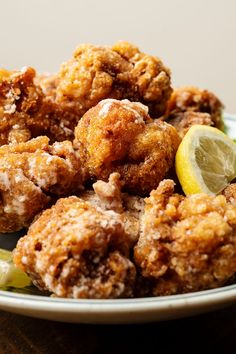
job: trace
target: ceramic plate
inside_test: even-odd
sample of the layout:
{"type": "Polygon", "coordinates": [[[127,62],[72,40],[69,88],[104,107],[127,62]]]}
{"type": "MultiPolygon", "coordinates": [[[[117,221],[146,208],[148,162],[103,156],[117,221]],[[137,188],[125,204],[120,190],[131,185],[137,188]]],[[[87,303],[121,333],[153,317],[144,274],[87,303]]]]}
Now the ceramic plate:
{"type": "MultiPolygon", "coordinates": [[[[236,303],[236,284],[216,289],[182,295],[134,299],[104,300],[86,300],[58,299],[49,297],[33,295],[18,294],[5,291],[0,291],[0,309],[24,315],[58,321],[85,323],[137,323],[153,321],[159,321],[173,319],[201,313],[217,309],[231,304],[236,303]]],[[[227,132],[232,138],[236,139],[236,116],[226,114],[225,119],[227,132]]],[[[14,247],[15,238],[10,236],[0,236],[0,248],[10,248],[14,247]]]]}

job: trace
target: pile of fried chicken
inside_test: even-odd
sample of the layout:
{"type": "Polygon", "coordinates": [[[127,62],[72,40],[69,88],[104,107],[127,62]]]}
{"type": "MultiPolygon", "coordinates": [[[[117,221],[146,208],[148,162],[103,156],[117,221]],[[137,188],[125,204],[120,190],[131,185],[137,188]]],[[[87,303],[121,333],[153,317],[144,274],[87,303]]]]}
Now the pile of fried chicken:
{"type": "Polygon", "coordinates": [[[220,195],[214,196],[203,194],[184,196],[176,177],[174,167],[175,155],[181,140],[192,125],[201,124],[223,128],[222,112],[223,106],[219,99],[211,92],[190,86],[172,90],[170,71],[159,58],[142,53],[138,48],[128,42],[119,42],[112,47],[83,45],[76,49],[72,59],[62,64],[59,73],[52,75],[39,75],[31,67],[25,67],[18,71],[0,70],[0,232],[5,234],[30,227],[25,236],[20,238],[13,254],[15,265],[27,273],[37,287],[58,297],[81,298],[115,298],[169,295],[196,291],[218,287],[232,282],[236,273],[236,185],[232,184],[220,195]]]}

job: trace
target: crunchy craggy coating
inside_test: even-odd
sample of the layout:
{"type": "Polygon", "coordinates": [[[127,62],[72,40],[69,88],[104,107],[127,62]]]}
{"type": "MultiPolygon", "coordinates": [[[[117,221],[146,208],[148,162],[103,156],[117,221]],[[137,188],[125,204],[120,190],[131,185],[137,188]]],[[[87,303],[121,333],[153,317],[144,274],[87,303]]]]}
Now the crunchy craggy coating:
{"type": "Polygon", "coordinates": [[[42,91],[46,97],[50,97],[51,100],[55,101],[56,97],[56,91],[59,81],[57,74],[45,73],[37,73],[34,80],[35,84],[40,87],[42,91]]]}
{"type": "Polygon", "coordinates": [[[167,108],[165,116],[170,124],[172,124],[172,121],[177,130],[181,132],[182,136],[187,131],[188,125],[190,129],[193,124],[199,124],[212,125],[219,129],[223,129],[224,125],[222,116],[223,106],[221,102],[214,94],[207,90],[201,90],[195,87],[182,87],[174,90],[168,102],[167,108]],[[201,115],[194,115],[189,112],[206,113],[210,115],[209,117],[201,115]],[[184,123],[180,122],[183,118],[184,123]]]}
{"type": "Polygon", "coordinates": [[[32,224],[26,236],[20,239],[14,252],[14,260],[15,264],[30,275],[36,285],[42,289],[49,290],[59,297],[82,298],[116,298],[132,296],[136,273],[135,267],[129,259],[129,238],[125,231],[120,215],[111,210],[105,211],[77,197],[71,197],[58,200],[54,207],[43,212],[41,216],[32,224]]]}
{"type": "Polygon", "coordinates": [[[41,89],[43,93],[44,97],[43,104],[40,109],[38,113],[38,118],[41,119],[41,117],[47,117],[47,121],[51,123],[50,127],[46,133],[51,139],[53,141],[73,140],[74,136],[74,129],[82,115],[76,101],[72,101],[58,102],[56,98],[59,81],[58,75],[44,74],[38,74],[35,78],[35,82],[41,89]]]}
{"type": "Polygon", "coordinates": [[[78,119],[76,113],[69,108],[58,105],[48,91],[44,93],[39,85],[35,81],[40,81],[35,79],[35,70],[29,67],[25,67],[18,71],[14,71],[0,70],[0,145],[11,143],[25,142],[32,138],[42,135],[46,135],[50,138],[52,142],[57,141],[62,141],[68,139],[72,140],[74,127],[76,126],[78,119]]]}
{"type": "Polygon", "coordinates": [[[227,201],[232,203],[236,205],[236,183],[232,183],[228,185],[222,192],[222,193],[225,197],[227,201]]]}
{"type": "Polygon", "coordinates": [[[183,139],[184,136],[191,127],[192,126],[197,124],[198,125],[204,125],[213,126],[214,124],[211,118],[210,114],[191,111],[185,111],[187,112],[183,112],[173,115],[171,115],[167,122],[175,127],[181,139],[183,139]]]}
{"type": "Polygon", "coordinates": [[[56,143],[50,146],[48,137],[39,137],[23,143],[0,146],[0,194],[1,198],[0,209],[0,232],[4,233],[17,231],[28,226],[35,216],[35,215],[46,207],[53,196],[62,196],[77,190],[81,189],[84,178],[84,173],[79,160],[73,149],[71,142],[67,141],[56,143]]]}
{"type": "Polygon", "coordinates": [[[57,101],[62,104],[71,105],[78,112],[80,112],[80,117],[89,109],[105,98],[124,99],[141,102],[148,106],[152,117],[157,118],[161,116],[165,111],[166,107],[166,103],[169,98],[172,91],[170,80],[170,71],[164,65],[159,58],[147,55],[139,51],[137,47],[127,42],[119,42],[112,47],[104,46],[82,45],[77,48],[72,59],[62,65],[58,77],[58,87],[56,91],[57,101]]]}
{"type": "Polygon", "coordinates": [[[107,99],[102,101],[96,106],[91,109],[83,116],[75,130],[75,138],[74,145],[80,152],[84,164],[87,168],[92,179],[108,180],[109,176],[112,172],[119,172],[124,190],[135,194],[142,195],[148,194],[151,190],[157,187],[159,183],[166,175],[173,165],[176,151],[180,140],[175,128],[164,122],[157,120],[153,121],[149,116],[147,111],[147,107],[139,103],[132,103],[127,100],[120,101],[112,99],[107,99]]]}
{"type": "Polygon", "coordinates": [[[141,234],[134,251],[135,264],[140,267],[143,276],[153,281],[153,295],[164,295],[196,291],[223,286],[236,272],[236,207],[226,201],[225,197],[221,195],[214,197],[204,194],[196,194],[189,197],[173,194],[174,182],[170,180],[163,180],[157,188],[146,201],[145,213],[141,221],[141,234]]]}
{"type": "Polygon", "coordinates": [[[130,240],[130,245],[133,246],[137,241],[139,236],[140,222],[140,216],[142,215],[144,206],[144,199],[137,196],[133,196],[126,193],[121,193],[121,187],[120,175],[117,173],[112,173],[109,178],[109,182],[105,182],[100,180],[93,184],[94,191],[86,191],[80,195],[80,198],[103,210],[112,210],[121,215],[122,222],[123,220],[125,230],[130,240]]]}
{"type": "Polygon", "coordinates": [[[13,71],[1,70],[0,73],[0,145],[11,143],[28,141],[31,137],[31,133],[28,124],[31,120],[31,116],[35,115],[42,101],[42,93],[40,89],[34,85],[33,80],[35,73],[34,69],[30,68],[22,68],[22,71],[13,71]]]}

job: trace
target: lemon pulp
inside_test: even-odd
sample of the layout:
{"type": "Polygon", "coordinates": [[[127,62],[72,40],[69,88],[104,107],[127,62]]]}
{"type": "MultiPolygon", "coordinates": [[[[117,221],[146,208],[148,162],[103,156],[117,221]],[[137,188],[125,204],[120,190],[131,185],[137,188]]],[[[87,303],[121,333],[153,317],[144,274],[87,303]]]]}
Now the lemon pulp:
{"type": "Polygon", "coordinates": [[[228,137],[224,133],[217,129],[209,126],[196,125],[191,127],[183,139],[177,151],[175,164],[176,168],[176,172],[184,192],[187,195],[203,192],[214,195],[220,193],[236,176],[236,144],[228,137]]]}

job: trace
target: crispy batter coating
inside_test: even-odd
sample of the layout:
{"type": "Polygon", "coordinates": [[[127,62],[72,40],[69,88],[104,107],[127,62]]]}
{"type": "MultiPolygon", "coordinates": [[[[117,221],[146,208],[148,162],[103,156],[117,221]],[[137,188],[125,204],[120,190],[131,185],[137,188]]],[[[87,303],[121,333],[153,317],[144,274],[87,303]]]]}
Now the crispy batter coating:
{"type": "Polygon", "coordinates": [[[0,232],[4,233],[17,231],[28,226],[33,219],[35,215],[46,207],[53,196],[62,196],[82,188],[82,184],[84,180],[84,173],[79,159],[73,149],[71,142],[67,141],[56,143],[50,146],[48,137],[39,137],[23,143],[0,146],[0,193],[1,197],[0,210],[0,232]]]}
{"type": "Polygon", "coordinates": [[[132,296],[136,273],[135,267],[129,259],[129,239],[127,235],[120,215],[111,210],[105,211],[79,198],[73,196],[58,201],[52,208],[45,211],[31,226],[26,236],[20,239],[14,252],[14,260],[15,264],[29,274],[38,287],[52,292],[59,297],[82,298],[116,298],[132,296]]]}
{"type": "Polygon", "coordinates": [[[213,126],[214,124],[211,118],[210,114],[191,111],[188,111],[184,112],[180,112],[176,114],[172,115],[171,115],[169,119],[167,119],[167,122],[175,127],[181,139],[183,139],[184,136],[191,127],[192,126],[197,124],[198,125],[204,125],[213,126]]]}
{"type": "Polygon", "coordinates": [[[43,104],[39,112],[38,111],[39,118],[46,116],[48,121],[53,123],[47,133],[48,137],[50,133],[52,142],[53,141],[73,140],[74,136],[74,129],[82,115],[85,110],[81,110],[78,105],[76,100],[74,101],[68,100],[62,101],[56,99],[57,94],[57,90],[59,83],[59,78],[57,74],[38,74],[35,78],[35,82],[42,90],[44,97],[43,104]]]}
{"type": "Polygon", "coordinates": [[[166,175],[173,165],[176,151],[179,144],[179,137],[174,127],[164,122],[151,119],[147,112],[147,107],[139,103],[132,103],[127,100],[120,101],[112,99],[107,99],[102,101],[96,106],[91,109],[83,116],[75,130],[75,139],[74,144],[79,150],[83,161],[92,179],[108,180],[109,176],[112,172],[119,172],[124,190],[135,194],[142,195],[148,194],[151,190],[157,187],[159,183],[166,175]]]}
{"type": "MultiPolygon", "coordinates": [[[[0,145],[11,143],[25,142],[32,138],[42,135],[47,135],[51,140],[51,142],[62,141],[68,139],[72,140],[74,127],[75,127],[79,118],[76,113],[69,107],[62,106],[56,103],[52,95],[45,90],[45,94],[39,85],[35,83],[35,70],[29,67],[26,67],[19,71],[14,71],[0,70],[0,145]]],[[[37,83],[41,82],[38,78],[37,83]]]]}
{"type": "Polygon", "coordinates": [[[35,84],[40,87],[46,97],[50,97],[51,100],[55,101],[56,97],[56,91],[59,81],[58,75],[57,74],[45,73],[37,73],[34,80],[35,84]]]}
{"type": "Polygon", "coordinates": [[[170,180],[163,180],[157,188],[146,201],[145,213],[141,221],[141,235],[135,248],[134,255],[135,262],[140,268],[143,276],[152,280],[154,285],[152,291],[153,295],[164,295],[196,291],[223,286],[236,272],[236,206],[226,202],[225,197],[221,195],[214,197],[204,194],[196,194],[189,197],[173,194],[174,182],[170,180]]]}
{"type": "Polygon", "coordinates": [[[54,75],[36,75],[34,69],[26,67],[19,71],[8,71],[0,68],[0,145],[27,141],[32,138],[42,135],[48,136],[52,142],[67,140],[72,140],[74,136],[74,129],[80,119],[86,111],[103,99],[109,97],[120,99],[127,98],[133,101],[140,101],[149,106],[151,114],[156,118],[163,114],[166,108],[166,103],[172,91],[170,84],[170,72],[159,59],[142,53],[134,46],[126,42],[120,42],[111,48],[107,47],[98,47],[90,45],[83,45],[76,50],[72,59],[62,65],[60,72],[54,75]]]}
{"type": "Polygon", "coordinates": [[[30,116],[34,115],[42,101],[42,94],[40,89],[34,85],[33,80],[35,73],[34,69],[30,68],[22,68],[22,70],[10,72],[6,70],[1,70],[0,73],[0,145],[11,143],[22,142],[29,140],[31,137],[31,133],[27,123],[31,120],[30,116]]]}
{"type": "Polygon", "coordinates": [[[207,90],[201,90],[195,87],[182,87],[174,90],[168,102],[167,109],[165,115],[167,119],[168,123],[173,124],[180,133],[182,137],[192,125],[197,124],[212,125],[219,129],[224,129],[224,124],[222,116],[223,106],[221,102],[214,94],[207,90]],[[195,114],[191,113],[195,111],[195,114]],[[209,116],[205,115],[208,114],[209,116]]]}
{"type": "Polygon", "coordinates": [[[147,55],[139,51],[137,47],[127,42],[118,42],[113,47],[104,46],[82,45],[77,48],[72,59],[62,65],[59,74],[59,82],[57,90],[57,101],[62,104],[71,105],[78,112],[80,112],[80,117],[89,109],[105,98],[126,99],[141,102],[148,106],[152,117],[157,118],[165,112],[166,107],[166,103],[169,98],[172,91],[170,80],[170,71],[164,65],[160,59],[156,57],[147,55]]]}
{"type": "Polygon", "coordinates": [[[130,240],[130,245],[133,246],[137,241],[139,236],[140,222],[140,216],[142,215],[144,206],[144,202],[143,198],[136,196],[130,195],[126,193],[121,193],[121,186],[120,175],[117,173],[112,173],[109,177],[109,181],[105,182],[100,180],[93,184],[94,191],[86,191],[80,195],[80,198],[103,210],[112,210],[121,215],[122,222],[123,220],[125,230],[130,240]]]}
{"type": "Polygon", "coordinates": [[[227,201],[232,203],[236,205],[236,183],[232,183],[226,187],[222,192],[222,193],[225,197],[227,201]]]}

